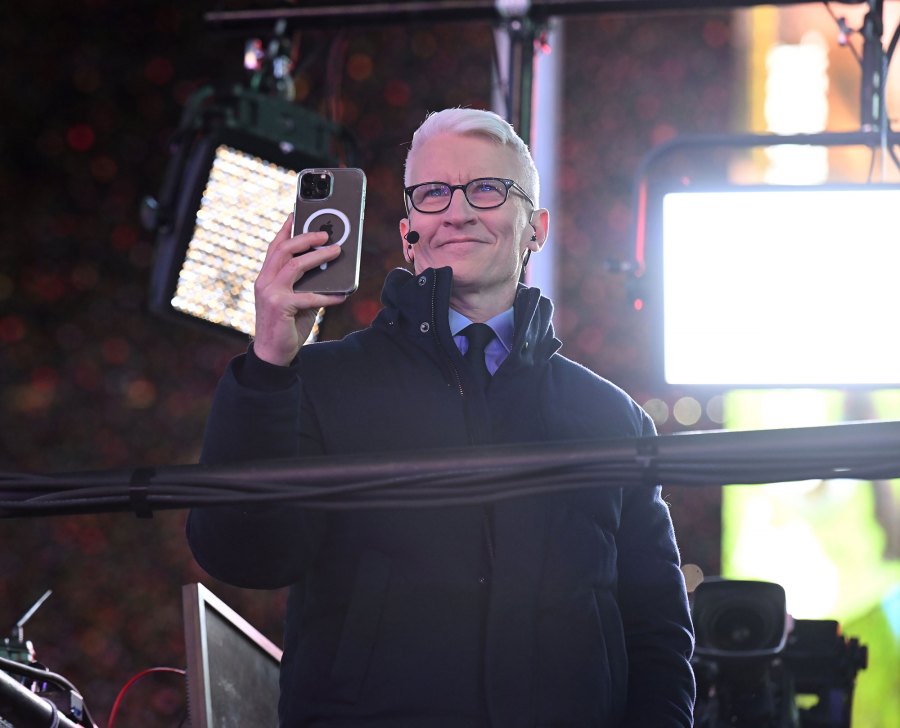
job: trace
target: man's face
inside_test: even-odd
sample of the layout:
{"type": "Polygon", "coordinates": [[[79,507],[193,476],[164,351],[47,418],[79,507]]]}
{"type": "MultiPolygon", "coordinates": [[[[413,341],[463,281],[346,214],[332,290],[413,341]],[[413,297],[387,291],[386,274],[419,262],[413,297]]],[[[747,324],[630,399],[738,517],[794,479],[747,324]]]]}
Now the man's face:
{"type": "MultiPolygon", "coordinates": [[[[504,308],[511,304],[525,251],[539,248],[542,241],[530,241],[535,231],[529,223],[532,213],[531,204],[515,190],[511,190],[507,201],[499,207],[485,210],[471,207],[461,190],[455,190],[447,211],[426,214],[410,208],[409,220],[400,222],[401,236],[414,229],[419,235],[419,241],[408,251],[403,240],[406,257],[413,262],[416,274],[428,268],[452,267],[454,296],[474,295],[485,297],[509,299],[504,308]]],[[[521,184],[523,174],[514,150],[479,135],[443,134],[433,137],[415,150],[409,161],[408,172],[409,184],[436,181],[453,185],[464,184],[475,178],[494,177],[513,179],[521,184]]]]}

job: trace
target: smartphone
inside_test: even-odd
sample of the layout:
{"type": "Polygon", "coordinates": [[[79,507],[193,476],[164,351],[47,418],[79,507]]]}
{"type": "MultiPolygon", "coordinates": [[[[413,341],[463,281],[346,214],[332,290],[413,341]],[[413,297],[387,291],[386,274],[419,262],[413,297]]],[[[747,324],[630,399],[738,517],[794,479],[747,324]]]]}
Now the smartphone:
{"type": "Polygon", "coordinates": [[[294,291],[350,294],[358,288],[366,188],[366,176],[360,168],[308,168],[298,173],[293,229],[293,235],[321,231],[327,232],[329,237],[325,245],[339,245],[342,251],[337,258],[307,272],[294,285],[294,291]]]}

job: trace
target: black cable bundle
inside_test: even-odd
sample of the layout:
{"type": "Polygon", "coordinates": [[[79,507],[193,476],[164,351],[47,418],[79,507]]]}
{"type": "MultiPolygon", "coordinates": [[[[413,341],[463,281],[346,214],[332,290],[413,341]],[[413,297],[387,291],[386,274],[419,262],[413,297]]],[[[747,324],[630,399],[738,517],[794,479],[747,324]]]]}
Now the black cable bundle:
{"type": "Polygon", "coordinates": [[[0,474],[0,517],[13,517],[96,512],[132,511],[144,517],[156,510],[242,503],[288,503],[327,510],[473,505],[536,494],[600,487],[629,487],[655,485],[688,486],[767,483],[812,479],[884,479],[900,477],[900,421],[881,421],[803,428],[741,432],[719,431],[619,440],[585,441],[429,451],[398,458],[396,453],[378,456],[326,457],[269,461],[217,467],[179,466],[52,475],[0,474]]]}

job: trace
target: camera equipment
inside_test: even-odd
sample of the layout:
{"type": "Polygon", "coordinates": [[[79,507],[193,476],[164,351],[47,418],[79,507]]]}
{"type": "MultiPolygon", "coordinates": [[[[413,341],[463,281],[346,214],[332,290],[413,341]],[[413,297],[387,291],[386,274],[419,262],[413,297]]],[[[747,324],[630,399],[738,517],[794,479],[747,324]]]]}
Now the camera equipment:
{"type": "Polygon", "coordinates": [[[693,594],[692,614],[696,631],[696,647],[693,661],[698,686],[695,725],[700,728],[850,728],[852,697],[856,673],[867,666],[867,650],[855,639],[846,639],[840,633],[838,622],[831,620],[792,620],[786,610],[785,592],[780,585],[768,582],[742,581],[713,578],[702,582],[693,594]],[[802,697],[806,707],[800,707],[797,697],[802,697]]]}
{"type": "Polygon", "coordinates": [[[16,622],[10,637],[4,639],[0,649],[0,727],[13,726],[50,725],[62,728],[73,728],[78,725],[94,725],[90,715],[78,690],[66,679],[48,670],[36,660],[33,644],[24,638],[24,625],[51,594],[49,590],[16,622]]]}
{"type": "Polygon", "coordinates": [[[331,184],[332,178],[328,173],[322,172],[320,173],[307,173],[302,176],[300,185],[301,195],[304,199],[313,199],[311,200],[326,199],[331,193],[331,184]]]}

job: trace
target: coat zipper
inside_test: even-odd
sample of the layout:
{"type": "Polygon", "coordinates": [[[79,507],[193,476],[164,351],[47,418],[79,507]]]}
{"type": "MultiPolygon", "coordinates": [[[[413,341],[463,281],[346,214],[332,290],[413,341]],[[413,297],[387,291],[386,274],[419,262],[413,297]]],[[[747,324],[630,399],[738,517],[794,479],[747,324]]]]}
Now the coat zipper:
{"type": "MultiPolygon", "coordinates": [[[[431,301],[431,325],[433,334],[441,349],[445,349],[438,335],[438,331],[436,323],[436,288],[437,278],[435,274],[432,282],[431,301]]],[[[447,360],[453,373],[456,382],[457,390],[460,396],[465,398],[465,393],[459,372],[451,357],[448,354],[447,360]]]]}

